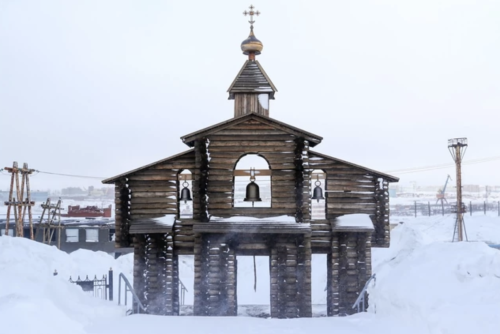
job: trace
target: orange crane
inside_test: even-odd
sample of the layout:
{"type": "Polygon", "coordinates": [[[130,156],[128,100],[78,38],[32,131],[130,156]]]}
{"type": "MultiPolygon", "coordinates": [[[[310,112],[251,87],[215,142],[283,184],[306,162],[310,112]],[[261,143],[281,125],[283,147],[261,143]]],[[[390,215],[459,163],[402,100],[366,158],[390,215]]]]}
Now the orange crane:
{"type": "Polygon", "coordinates": [[[443,204],[443,202],[447,202],[445,203],[448,204],[447,199],[446,201],[445,194],[446,190],[448,181],[453,179],[448,175],[444,185],[443,189],[438,190],[438,194],[437,192],[436,197],[437,199],[436,204],[441,201],[441,204],[443,204]]]}

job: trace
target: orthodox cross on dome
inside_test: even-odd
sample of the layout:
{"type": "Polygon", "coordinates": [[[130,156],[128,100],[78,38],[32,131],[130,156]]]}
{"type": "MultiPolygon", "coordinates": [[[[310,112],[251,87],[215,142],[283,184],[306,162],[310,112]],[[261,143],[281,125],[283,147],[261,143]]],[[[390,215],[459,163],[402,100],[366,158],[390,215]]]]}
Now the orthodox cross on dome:
{"type": "Polygon", "coordinates": [[[245,10],[243,13],[243,15],[247,16],[248,15],[250,16],[250,20],[248,21],[251,25],[251,28],[253,28],[253,24],[255,23],[254,19],[254,15],[259,16],[260,14],[261,13],[257,10],[258,11],[254,11],[255,7],[252,5],[249,6],[250,11],[245,10]]]}
{"type": "Polygon", "coordinates": [[[249,11],[245,10],[242,14],[246,16],[249,15],[250,17],[249,24],[250,22],[250,33],[247,39],[244,40],[241,45],[241,48],[244,54],[249,56],[249,60],[255,60],[255,55],[259,55],[261,53],[263,46],[262,42],[257,39],[254,34],[253,27],[254,22],[255,24],[254,15],[258,16],[260,13],[252,4],[249,8],[249,11]]]}

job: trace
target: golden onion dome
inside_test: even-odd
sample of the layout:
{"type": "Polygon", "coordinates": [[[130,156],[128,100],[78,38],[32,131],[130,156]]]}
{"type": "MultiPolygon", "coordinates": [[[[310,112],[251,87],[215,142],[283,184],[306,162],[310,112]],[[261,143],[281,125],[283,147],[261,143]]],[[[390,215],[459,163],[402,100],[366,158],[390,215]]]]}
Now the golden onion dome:
{"type": "Polygon", "coordinates": [[[256,38],[253,32],[253,27],[251,27],[250,35],[241,44],[241,51],[242,49],[244,55],[250,55],[248,54],[253,53],[256,55],[260,55],[263,48],[263,45],[261,41],[256,38]]]}

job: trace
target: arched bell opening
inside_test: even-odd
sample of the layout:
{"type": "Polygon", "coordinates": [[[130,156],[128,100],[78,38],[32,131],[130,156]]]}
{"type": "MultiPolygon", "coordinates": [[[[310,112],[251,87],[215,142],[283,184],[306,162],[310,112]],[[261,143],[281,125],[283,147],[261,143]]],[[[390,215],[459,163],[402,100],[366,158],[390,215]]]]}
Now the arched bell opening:
{"type": "Polygon", "coordinates": [[[322,170],[314,170],[311,174],[311,200],[311,220],[321,220],[326,219],[326,198],[327,198],[325,190],[326,190],[326,173],[322,170]]]}
{"type": "Polygon", "coordinates": [[[178,173],[178,186],[177,184],[178,192],[178,218],[191,219],[193,218],[193,202],[192,179],[192,175],[191,171],[187,170],[183,170],[178,173]]]}
{"type": "Polygon", "coordinates": [[[243,207],[247,208],[256,207],[271,207],[271,170],[268,161],[263,157],[257,154],[245,154],[236,162],[234,170],[233,207],[243,207]]]}

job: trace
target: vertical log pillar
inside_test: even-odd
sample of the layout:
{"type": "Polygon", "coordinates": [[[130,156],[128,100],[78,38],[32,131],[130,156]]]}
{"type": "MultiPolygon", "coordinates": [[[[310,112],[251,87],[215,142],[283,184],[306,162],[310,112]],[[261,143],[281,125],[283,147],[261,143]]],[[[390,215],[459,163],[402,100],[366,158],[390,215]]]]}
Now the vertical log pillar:
{"type": "Polygon", "coordinates": [[[357,311],[352,308],[366,282],[371,275],[371,232],[338,232],[333,235],[332,239],[331,252],[327,257],[327,312],[328,316],[343,316],[355,313],[357,311]]]}
{"type": "Polygon", "coordinates": [[[345,309],[345,313],[350,315],[356,312],[352,307],[356,300],[362,288],[360,287],[359,274],[358,251],[357,247],[358,243],[358,233],[347,233],[347,247],[346,251],[347,261],[347,268],[346,272],[347,274],[345,295],[344,302],[345,309]]]}
{"type": "Polygon", "coordinates": [[[237,316],[237,270],[236,255],[234,249],[228,245],[224,244],[223,243],[222,248],[223,251],[221,255],[222,258],[221,269],[224,274],[224,277],[221,283],[223,286],[223,297],[225,300],[226,315],[231,316],[237,316]]]}
{"type": "Polygon", "coordinates": [[[338,240],[339,238],[339,263],[338,278],[339,296],[338,315],[343,316],[347,315],[347,308],[348,306],[346,302],[347,284],[347,271],[348,267],[347,258],[347,233],[339,233],[338,240]]]}
{"type": "Polygon", "coordinates": [[[195,297],[194,314],[206,316],[237,316],[236,283],[236,256],[233,248],[226,241],[224,235],[207,234],[200,235],[201,248],[197,253],[195,250],[195,297]],[[198,270],[196,266],[200,266],[198,270]]]}
{"type": "Polygon", "coordinates": [[[203,237],[208,239],[209,246],[208,251],[208,261],[206,261],[208,265],[206,278],[207,280],[208,306],[207,312],[209,316],[220,316],[223,301],[222,298],[222,290],[221,282],[223,278],[223,274],[221,271],[221,250],[213,236],[207,235],[203,237]]]}
{"type": "Polygon", "coordinates": [[[124,247],[129,247],[132,240],[132,238],[129,233],[130,221],[130,197],[129,199],[130,192],[125,179],[120,179],[119,182],[115,183],[115,245],[117,248],[124,247]]]}
{"type": "Polygon", "coordinates": [[[174,253],[174,244],[172,235],[168,234],[166,238],[165,261],[165,315],[179,315],[179,283],[178,260],[178,255],[174,253]]]}
{"type": "Polygon", "coordinates": [[[164,242],[163,235],[159,234],[147,234],[146,261],[146,289],[147,311],[149,314],[162,315],[166,314],[165,276],[166,260],[164,250],[165,243],[164,242]]]}
{"type": "Polygon", "coordinates": [[[304,138],[298,138],[294,140],[296,144],[295,153],[295,190],[296,210],[295,217],[297,222],[303,222],[304,217],[303,212],[303,206],[304,204],[303,200],[304,194],[303,195],[304,181],[304,168],[303,164],[302,153],[304,149],[304,138]]]}
{"type": "Polygon", "coordinates": [[[304,145],[302,153],[303,175],[303,198],[306,198],[303,202],[302,210],[303,214],[303,220],[306,222],[310,221],[311,217],[311,202],[309,199],[311,196],[311,177],[310,175],[312,171],[309,166],[309,142],[306,140],[304,140],[304,145]]]}
{"type": "Polygon", "coordinates": [[[312,317],[312,298],[311,275],[311,253],[312,255],[310,237],[304,237],[301,241],[298,247],[297,252],[297,281],[299,292],[298,298],[299,308],[299,317],[312,317]]]}
{"type": "MultiPolygon", "coordinates": [[[[270,307],[271,317],[276,318],[278,317],[279,310],[278,305],[278,276],[279,278],[278,271],[278,250],[276,247],[272,247],[270,251],[269,263],[270,279],[270,307]]],[[[270,243],[271,245],[275,245],[275,238],[271,238],[270,243]]]]}
{"type": "Polygon", "coordinates": [[[208,151],[207,146],[208,142],[206,138],[195,141],[195,162],[196,168],[194,172],[193,189],[193,194],[195,196],[193,203],[193,218],[198,219],[204,222],[208,222],[208,200],[207,195],[209,162],[208,161],[208,151]]]}
{"type": "MultiPolygon", "coordinates": [[[[379,247],[390,247],[390,227],[389,216],[390,212],[389,205],[389,195],[388,191],[389,185],[388,181],[384,179],[379,179],[375,185],[376,213],[374,217],[374,226],[375,230],[372,236],[372,244],[379,247]]],[[[416,213],[416,201],[415,203],[415,215],[416,213]]]]}
{"type": "Polygon", "coordinates": [[[274,245],[271,249],[270,263],[271,283],[271,317],[276,318],[292,318],[312,316],[311,301],[311,270],[310,261],[311,257],[310,248],[310,240],[301,236],[276,236],[274,245]]]}
{"type": "Polygon", "coordinates": [[[338,232],[332,236],[331,248],[330,252],[327,256],[327,316],[338,316],[340,312],[339,308],[340,304],[340,240],[338,232]]]}
{"type": "Polygon", "coordinates": [[[206,281],[207,253],[207,241],[199,234],[195,234],[194,257],[194,265],[195,269],[194,282],[194,297],[193,314],[196,316],[206,316],[206,281]]]}
{"type": "Polygon", "coordinates": [[[133,286],[136,293],[140,301],[144,305],[146,301],[145,296],[145,286],[146,254],[146,244],[145,235],[139,234],[134,236],[134,240],[133,244],[134,250],[134,256],[133,279],[133,286]]]}

